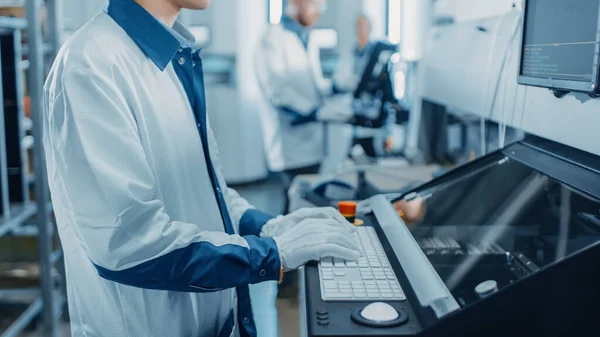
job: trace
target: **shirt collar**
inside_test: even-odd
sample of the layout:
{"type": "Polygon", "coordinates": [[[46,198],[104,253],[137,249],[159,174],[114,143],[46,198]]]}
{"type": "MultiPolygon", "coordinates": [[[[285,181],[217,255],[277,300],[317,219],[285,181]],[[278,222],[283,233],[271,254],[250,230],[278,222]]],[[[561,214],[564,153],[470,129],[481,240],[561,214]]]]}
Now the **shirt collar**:
{"type": "Polygon", "coordinates": [[[289,31],[296,33],[306,48],[308,45],[310,33],[310,29],[303,26],[293,18],[287,15],[283,15],[281,19],[281,23],[284,28],[289,31]]]}
{"type": "Polygon", "coordinates": [[[172,29],[163,24],[133,0],[110,0],[106,12],[134,41],[140,48],[144,52],[147,57],[151,59],[160,70],[163,71],[182,46],[191,46],[194,41],[193,35],[180,23],[176,21],[172,29]]]}

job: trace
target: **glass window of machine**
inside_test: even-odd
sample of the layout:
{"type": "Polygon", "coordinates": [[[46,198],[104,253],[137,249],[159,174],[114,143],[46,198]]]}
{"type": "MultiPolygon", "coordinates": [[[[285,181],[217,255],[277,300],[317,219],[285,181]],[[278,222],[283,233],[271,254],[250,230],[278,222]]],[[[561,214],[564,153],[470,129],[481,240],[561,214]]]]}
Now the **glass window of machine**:
{"type": "Polygon", "coordinates": [[[600,240],[600,201],[593,198],[531,168],[499,155],[489,159],[487,165],[467,175],[438,185],[418,193],[426,200],[427,212],[422,222],[411,229],[413,236],[451,292],[461,306],[466,306],[482,298],[485,294],[507,286],[600,240]]]}

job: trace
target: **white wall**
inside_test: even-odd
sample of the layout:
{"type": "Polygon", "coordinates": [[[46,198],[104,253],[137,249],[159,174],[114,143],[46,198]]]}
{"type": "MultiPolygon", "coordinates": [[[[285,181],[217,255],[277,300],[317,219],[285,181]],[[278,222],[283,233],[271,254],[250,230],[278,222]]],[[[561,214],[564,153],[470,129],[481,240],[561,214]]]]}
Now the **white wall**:
{"type": "Polygon", "coordinates": [[[484,18],[492,16],[501,15],[510,12],[513,7],[513,3],[518,9],[522,9],[522,0],[437,0],[434,4],[434,11],[436,16],[445,16],[453,17],[456,22],[466,21],[484,18]]]}
{"type": "Polygon", "coordinates": [[[387,21],[386,17],[387,11],[387,4],[386,0],[363,0],[362,9],[365,14],[369,16],[372,21],[372,35],[374,39],[382,39],[386,37],[386,33],[387,29],[386,25],[387,21]]]}

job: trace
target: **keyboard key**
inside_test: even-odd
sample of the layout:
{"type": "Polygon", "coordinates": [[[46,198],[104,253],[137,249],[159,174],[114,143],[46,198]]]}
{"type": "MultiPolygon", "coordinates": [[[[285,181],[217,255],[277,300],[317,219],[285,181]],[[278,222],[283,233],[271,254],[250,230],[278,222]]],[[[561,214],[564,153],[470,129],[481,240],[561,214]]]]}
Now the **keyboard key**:
{"type": "Polygon", "coordinates": [[[361,278],[364,280],[373,280],[373,276],[371,275],[361,275],[361,278]]]}
{"type": "Polygon", "coordinates": [[[338,289],[335,288],[331,289],[327,289],[326,287],[325,292],[326,294],[337,293],[339,292],[338,289]]]}
{"type": "Polygon", "coordinates": [[[334,259],[334,262],[333,263],[336,268],[344,268],[345,266],[344,260],[340,259],[334,259]]]}
{"type": "Polygon", "coordinates": [[[337,282],[333,281],[325,281],[324,283],[323,281],[324,287],[324,288],[329,289],[327,288],[331,289],[332,288],[336,289],[337,287],[337,282]]]}
{"type": "Polygon", "coordinates": [[[367,290],[372,289],[378,289],[377,285],[373,284],[365,284],[365,287],[367,290]]]}
{"type": "Polygon", "coordinates": [[[349,268],[357,268],[358,266],[356,262],[346,262],[346,267],[349,268]]]}
{"type": "Polygon", "coordinates": [[[389,281],[390,280],[396,280],[396,277],[392,275],[390,276],[391,275],[387,275],[389,281]]]}
{"type": "Polygon", "coordinates": [[[350,282],[348,281],[338,281],[338,284],[341,285],[350,285],[350,282]]]}
{"type": "Polygon", "coordinates": [[[391,289],[391,286],[385,281],[378,281],[377,284],[380,288],[386,288],[391,289]]]}
{"type": "Polygon", "coordinates": [[[368,293],[368,297],[371,298],[380,298],[380,295],[377,293],[368,293]]]}
{"type": "Polygon", "coordinates": [[[321,260],[321,263],[320,261],[322,267],[333,267],[333,264],[331,258],[325,258],[321,260]]]}
{"type": "Polygon", "coordinates": [[[363,282],[357,281],[352,281],[351,284],[353,287],[356,286],[363,286],[363,282]]]}
{"type": "Polygon", "coordinates": [[[355,291],[354,296],[354,298],[366,298],[367,294],[363,292],[364,293],[356,293],[355,291]]]}
{"type": "Polygon", "coordinates": [[[334,276],[332,275],[324,275],[322,276],[323,280],[333,280],[334,278],[334,276]]]}
{"type": "MultiPolygon", "coordinates": [[[[374,279],[377,280],[385,280],[386,278],[385,276],[381,275],[374,275],[374,279]]],[[[337,277],[337,274],[336,275],[337,277]]]]}
{"type": "Polygon", "coordinates": [[[367,262],[359,262],[358,265],[360,268],[367,268],[369,267],[369,263],[367,262]]]}
{"type": "Polygon", "coordinates": [[[349,290],[351,288],[350,285],[339,285],[339,289],[342,290],[349,290]]]}
{"type": "Polygon", "coordinates": [[[393,293],[391,289],[382,289],[381,286],[379,290],[381,294],[387,293],[391,294],[393,293]]]}
{"type": "Polygon", "coordinates": [[[334,274],[336,276],[344,276],[346,275],[345,272],[341,271],[335,271],[334,274]]]}
{"type": "Polygon", "coordinates": [[[322,267],[321,270],[321,272],[325,273],[326,272],[333,272],[333,269],[332,268],[328,268],[322,267]]]}
{"type": "Polygon", "coordinates": [[[383,298],[392,298],[395,296],[391,293],[382,293],[381,296],[383,298]]]}
{"type": "Polygon", "coordinates": [[[326,294],[327,299],[328,298],[337,299],[351,299],[353,298],[351,293],[336,293],[332,294],[326,294]]]}

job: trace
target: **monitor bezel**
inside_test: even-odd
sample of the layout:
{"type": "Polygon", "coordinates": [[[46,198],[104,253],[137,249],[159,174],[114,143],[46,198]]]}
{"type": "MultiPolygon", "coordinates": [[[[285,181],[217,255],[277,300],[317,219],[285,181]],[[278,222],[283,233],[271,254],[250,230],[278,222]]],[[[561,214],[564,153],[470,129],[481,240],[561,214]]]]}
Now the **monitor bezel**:
{"type": "MultiPolygon", "coordinates": [[[[594,55],[593,74],[591,81],[584,82],[580,81],[555,79],[551,78],[544,78],[528,76],[522,74],[523,60],[523,53],[525,45],[525,38],[527,23],[529,6],[530,0],[524,0],[522,27],[519,55],[519,61],[517,78],[517,82],[522,85],[525,85],[539,87],[560,91],[579,92],[591,94],[598,93],[598,85],[600,73],[600,53],[597,45],[594,55]]],[[[600,9],[599,12],[599,19],[598,26],[600,31],[600,9]]]]}

